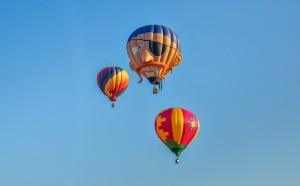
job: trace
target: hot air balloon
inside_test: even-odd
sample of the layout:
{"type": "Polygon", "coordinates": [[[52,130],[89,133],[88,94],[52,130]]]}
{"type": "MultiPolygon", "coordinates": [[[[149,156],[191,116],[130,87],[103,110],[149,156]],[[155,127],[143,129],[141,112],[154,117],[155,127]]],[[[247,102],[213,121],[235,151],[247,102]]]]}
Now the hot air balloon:
{"type": "Polygon", "coordinates": [[[161,88],[161,83],[164,78],[179,64],[180,64],[182,60],[181,51],[181,45],[180,40],[176,33],[169,28],[165,26],[161,25],[148,25],[139,28],[134,31],[130,36],[127,42],[127,53],[130,59],[129,65],[131,69],[137,73],[140,79],[139,83],[143,82],[142,81],[142,76],[148,79],[150,83],[154,85],[153,93],[158,93],[157,85],[161,88]]]}
{"type": "Polygon", "coordinates": [[[194,139],[197,135],[200,128],[200,124],[195,114],[185,109],[181,108],[170,108],[160,112],[156,117],[155,122],[155,129],[156,133],[160,139],[176,156],[175,162],[179,164],[179,157],[182,152],[194,139]]]}
{"type": "Polygon", "coordinates": [[[114,101],[117,101],[118,97],[125,91],[128,86],[129,82],[129,76],[127,72],[123,69],[119,67],[115,67],[111,66],[112,67],[107,67],[103,69],[98,73],[97,78],[97,83],[102,92],[109,98],[109,100],[113,102],[111,107],[114,107],[114,101]]]}

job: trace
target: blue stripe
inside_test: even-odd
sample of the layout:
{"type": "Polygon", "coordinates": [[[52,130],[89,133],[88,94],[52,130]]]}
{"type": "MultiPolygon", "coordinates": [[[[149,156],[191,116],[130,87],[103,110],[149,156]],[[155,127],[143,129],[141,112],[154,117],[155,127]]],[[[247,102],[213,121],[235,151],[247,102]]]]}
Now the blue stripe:
{"type": "Polygon", "coordinates": [[[129,36],[127,43],[134,37],[136,37],[140,34],[148,33],[150,32],[163,34],[163,35],[168,37],[171,38],[171,41],[175,42],[179,51],[181,51],[181,46],[180,39],[176,33],[169,28],[162,25],[146,25],[148,26],[144,26],[137,29],[129,36]]]}

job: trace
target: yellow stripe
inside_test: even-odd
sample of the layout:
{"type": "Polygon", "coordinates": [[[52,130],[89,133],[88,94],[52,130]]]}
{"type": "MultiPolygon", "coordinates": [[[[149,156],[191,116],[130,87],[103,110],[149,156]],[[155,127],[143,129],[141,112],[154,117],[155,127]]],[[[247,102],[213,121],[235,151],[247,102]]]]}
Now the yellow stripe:
{"type": "Polygon", "coordinates": [[[110,92],[112,91],[112,88],[114,83],[114,79],[115,75],[109,79],[105,86],[105,90],[104,88],[105,92],[105,94],[109,97],[113,96],[112,95],[110,92]]]}
{"type": "Polygon", "coordinates": [[[123,69],[121,73],[123,74],[122,75],[123,81],[129,81],[129,77],[128,73],[124,70],[123,69]]]}
{"type": "Polygon", "coordinates": [[[172,111],[172,129],[174,141],[176,141],[179,145],[181,142],[183,129],[184,123],[184,119],[182,110],[179,108],[173,108],[172,111]]]}
{"type": "Polygon", "coordinates": [[[109,97],[110,97],[113,95],[109,92],[112,91],[113,91],[120,85],[121,81],[122,72],[120,72],[111,77],[107,83],[106,82],[105,90],[105,94],[109,97]]]}
{"type": "Polygon", "coordinates": [[[120,90],[124,89],[124,87],[128,86],[129,77],[128,73],[124,70],[120,71],[122,72],[118,72],[121,74],[120,77],[117,78],[119,79],[118,82],[120,84],[117,84],[117,91],[119,94],[120,90]]]}

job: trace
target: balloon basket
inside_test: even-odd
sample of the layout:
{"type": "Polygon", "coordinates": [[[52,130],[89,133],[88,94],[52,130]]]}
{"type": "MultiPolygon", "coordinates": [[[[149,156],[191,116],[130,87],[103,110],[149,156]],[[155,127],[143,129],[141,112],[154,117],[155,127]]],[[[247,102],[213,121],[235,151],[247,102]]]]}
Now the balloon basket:
{"type": "Polygon", "coordinates": [[[156,86],[153,88],[153,94],[157,94],[159,92],[156,86]]]}

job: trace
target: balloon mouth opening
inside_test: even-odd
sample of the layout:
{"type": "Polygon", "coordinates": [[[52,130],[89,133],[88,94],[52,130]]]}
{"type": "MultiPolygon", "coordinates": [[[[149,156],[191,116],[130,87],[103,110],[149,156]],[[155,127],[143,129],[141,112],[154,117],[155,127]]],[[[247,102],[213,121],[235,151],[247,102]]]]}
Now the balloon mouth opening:
{"type": "Polygon", "coordinates": [[[118,97],[116,96],[111,96],[113,97],[109,97],[110,101],[117,101],[118,97]]]}
{"type": "Polygon", "coordinates": [[[160,77],[149,77],[148,79],[151,84],[156,85],[160,84],[160,83],[163,79],[160,77]]]}
{"type": "Polygon", "coordinates": [[[160,77],[158,78],[165,79],[164,74],[166,70],[166,65],[164,63],[160,62],[151,61],[151,62],[144,63],[139,66],[135,69],[136,72],[140,78],[140,81],[137,83],[141,83],[142,81],[142,77],[141,73],[142,75],[141,69],[148,66],[155,66],[160,67],[162,68],[159,74],[156,74],[160,77]]]}

